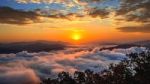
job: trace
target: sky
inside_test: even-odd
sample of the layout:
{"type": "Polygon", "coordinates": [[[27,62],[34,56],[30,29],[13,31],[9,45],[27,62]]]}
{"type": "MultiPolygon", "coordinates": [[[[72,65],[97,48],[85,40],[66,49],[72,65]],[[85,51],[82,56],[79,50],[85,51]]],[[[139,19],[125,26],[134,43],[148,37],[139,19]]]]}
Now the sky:
{"type": "Polygon", "coordinates": [[[149,7],[150,1],[148,0],[1,0],[0,3],[0,42],[7,42],[30,41],[40,40],[55,41],[62,41],[72,43],[85,43],[97,41],[98,42],[125,42],[141,40],[149,40],[150,38],[150,5],[149,7]]]}

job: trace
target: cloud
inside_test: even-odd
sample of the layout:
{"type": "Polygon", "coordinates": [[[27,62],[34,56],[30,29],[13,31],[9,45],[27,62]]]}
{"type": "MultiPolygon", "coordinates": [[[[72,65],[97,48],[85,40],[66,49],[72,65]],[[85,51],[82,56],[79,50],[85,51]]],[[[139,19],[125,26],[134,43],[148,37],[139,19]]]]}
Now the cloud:
{"type": "Polygon", "coordinates": [[[70,4],[68,3],[80,4],[82,2],[87,2],[85,3],[92,2],[101,2],[106,0],[15,0],[19,3],[26,3],[24,4],[29,3],[43,3],[47,4],[56,3],[65,3],[70,4]]]}
{"type": "Polygon", "coordinates": [[[110,12],[105,9],[91,8],[93,9],[90,9],[89,15],[93,17],[98,17],[98,16],[102,18],[107,18],[107,16],[108,16],[110,12]]]}
{"type": "Polygon", "coordinates": [[[44,17],[50,18],[63,19],[69,20],[73,20],[73,17],[84,17],[84,15],[76,14],[77,13],[72,13],[64,14],[59,12],[56,14],[49,15],[45,14],[44,17]]]}
{"type": "Polygon", "coordinates": [[[87,16],[98,17],[98,16],[102,18],[106,18],[109,14],[110,13],[106,10],[105,9],[91,8],[85,11],[83,8],[83,10],[79,10],[75,12],[70,12],[66,10],[68,9],[63,10],[53,9],[37,9],[30,11],[18,10],[8,7],[0,7],[0,23],[7,24],[13,24],[22,25],[34,23],[40,23],[44,22],[44,19],[42,20],[41,18],[53,18],[60,19],[73,20],[75,18],[81,18],[85,16],[87,16]]]}
{"type": "Polygon", "coordinates": [[[137,32],[146,33],[150,33],[150,24],[144,24],[146,25],[138,26],[131,26],[116,28],[119,30],[123,32],[137,32]]]}
{"type": "Polygon", "coordinates": [[[15,24],[27,24],[37,22],[39,22],[39,17],[38,19],[39,15],[34,12],[28,11],[26,11],[16,10],[9,7],[0,7],[0,23],[15,24]]]}
{"type": "Polygon", "coordinates": [[[71,2],[77,2],[77,0],[69,0],[71,1],[67,0],[15,0],[19,3],[43,3],[47,4],[54,3],[62,3],[62,2],[66,3],[71,2]]]}
{"type": "Polygon", "coordinates": [[[67,71],[71,73],[72,73],[77,70],[78,70],[82,71],[86,69],[90,69],[96,72],[98,72],[109,67],[107,66],[111,63],[117,63],[121,60],[127,58],[126,55],[127,53],[134,52],[141,52],[146,49],[142,47],[133,47],[125,49],[116,49],[109,51],[111,50],[102,50],[101,52],[99,47],[97,47],[92,50],[90,50],[90,48],[86,47],[88,48],[69,48],[65,50],[57,51],[46,52],[30,53],[26,51],[24,51],[14,54],[0,54],[0,83],[3,84],[9,84],[7,83],[16,84],[34,84],[39,83],[40,79],[43,78],[51,77],[55,77],[56,73],[63,71],[67,71]]]}
{"type": "Polygon", "coordinates": [[[41,10],[40,8],[39,13],[42,15],[52,18],[58,18],[67,19],[71,20],[73,16],[74,17],[81,17],[79,18],[86,16],[98,17],[98,16],[102,18],[107,18],[105,17],[109,15],[109,11],[105,10],[108,8],[104,9],[99,8],[101,7],[96,6],[93,8],[94,7],[89,5],[92,3],[96,3],[95,2],[97,3],[109,1],[110,0],[15,0],[19,3],[27,3],[25,4],[32,3],[38,4],[41,3],[48,4],[50,5],[46,7],[48,8],[42,9],[41,10]],[[54,5],[60,8],[55,8],[53,9],[52,5],[53,7],[54,5]]]}
{"type": "Polygon", "coordinates": [[[148,4],[150,4],[150,0],[121,0],[121,2],[119,10],[116,11],[116,15],[119,16],[120,15],[126,17],[124,19],[128,21],[144,22],[150,22],[150,11],[149,13],[150,9],[150,5],[148,4]]]}
{"type": "Polygon", "coordinates": [[[116,16],[120,16],[122,17],[117,20],[119,21],[123,20],[124,21],[129,21],[127,22],[131,21],[136,22],[142,24],[139,26],[126,26],[118,28],[117,29],[123,32],[135,32],[146,33],[150,33],[150,11],[149,13],[150,9],[150,0],[120,0],[121,2],[120,6],[116,11],[116,16]]]}
{"type": "Polygon", "coordinates": [[[26,24],[40,22],[39,17],[49,18],[53,18],[62,19],[72,20],[76,18],[80,18],[86,16],[94,17],[99,17],[103,19],[105,18],[109,18],[109,15],[113,12],[117,13],[116,14],[116,16],[124,16],[118,19],[117,17],[117,20],[136,21],[136,22],[149,23],[150,21],[150,15],[149,10],[150,12],[150,5],[149,7],[150,1],[148,0],[121,0],[117,2],[116,0],[112,1],[114,0],[15,0],[17,3],[22,4],[27,4],[31,3],[38,4],[42,4],[46,6],[45,8],[37,9],[36,9],[31,12],[32,11],[16,10],[11,8],[1,7],[0,10],[1,10],[0,13],[0,23],[17,24],[26,24]],[[110,2],[117,3],[118,3],[118,5],[117,7],[113,5],[109,5],[110,2]],[[12,14],[10,15],[7,14],[12,14]],[[108,5],[110,6],[107,6],[108,5]],[[17,16],[19,17],[16,17],[17,16]]]}
{"type": "Polygon", "coordinates": [[[81,18],[85,16],[95,17],[93,18],[98,17],[103,18],[107,18],[109,14],[109,13],[110,12],[105,9],[91,8],[85,11],[84,10],[73,13],[67,12],[69,13],[64,13],[59,10],[51,10],[51,9],[46,12],[42,12],[43,11],[45,10],[41,10],[41,16],[42,15],[44,15],[44,17],[53,18],[64,19],[73,20],[74,17],[79,18],[81,18]]]}
{"type": "Polygon", "coordinates": [[[0,72],[1,70],[0,75],[0,84],[36,84],[40,82],[40,80],[36,75],[32,69],[22,68],[13,68],[2,66],[0,66],[0,72]]]}

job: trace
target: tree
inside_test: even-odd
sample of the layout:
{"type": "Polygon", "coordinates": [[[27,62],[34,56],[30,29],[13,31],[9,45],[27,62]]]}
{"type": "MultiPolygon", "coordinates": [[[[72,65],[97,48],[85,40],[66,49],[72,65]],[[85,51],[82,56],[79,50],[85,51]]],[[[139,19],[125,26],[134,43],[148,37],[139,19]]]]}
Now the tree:
{"type": "Polygon", "coordinates": [[[58,74],[58,78],[54,79],[49,78],[45,80],[43,80],[41,84],[150,84],[150,52],[148,49],[147,51],[140,53],[133,53],[126,55],[130,58],[122,60],[120,63],[116,64],[110,64],[110,68],[108,70],[104,70],[99,73],[94,73],[93,71],[89,70],[85,70],[85,72],[75,71],[73,76],[72,76],[67,72],[62,72],[58,74]]]}

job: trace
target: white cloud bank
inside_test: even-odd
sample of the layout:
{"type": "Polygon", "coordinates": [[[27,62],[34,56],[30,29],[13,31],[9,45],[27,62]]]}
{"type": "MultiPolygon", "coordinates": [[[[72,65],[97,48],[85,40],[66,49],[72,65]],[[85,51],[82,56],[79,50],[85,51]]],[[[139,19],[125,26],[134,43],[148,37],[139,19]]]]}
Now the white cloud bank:
{"type": "Polygon", "coordinates": [[[63,71],[67,71],[71,73],[72,73],[77,70],[81,70],[82,71],[86,69],[90,69],[96,72],[97,72],[106,68],[108,68],[108,65],[111,63],[116,63],[123,59],[127,58],[126,55],[127,53],[134,52],[140,52],[146,49],[142,47],[130,47],[132,48],[124,49],[116,49],[109,51],[111,50],[105,50],[99,51],[99,48],[94,48],[93,50],[87,49],[84,48],[84,49],[79,48],[75,49],[69,49],[58,51],[49,52],[29,53],[26,51],[20,52],[16,54],[0,54],[0,84],[35,84],[39,82],[41,77],[42,78],[49,77],[54,75],[59,72],[63,71]]]}

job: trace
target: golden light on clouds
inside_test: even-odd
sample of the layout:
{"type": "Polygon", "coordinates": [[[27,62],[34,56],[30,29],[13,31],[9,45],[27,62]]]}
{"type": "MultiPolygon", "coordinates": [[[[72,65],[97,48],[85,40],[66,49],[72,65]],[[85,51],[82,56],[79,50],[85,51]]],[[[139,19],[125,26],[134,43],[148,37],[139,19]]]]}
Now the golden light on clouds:
{"type": "Polygon", "coordinates": [[[73,44],[77,44],[88,43],[94,41],[102,41],[100,42],[106,41],[110,42],[111,41],[115,41],[119,40],[119,41],[123,39],[128,41],[130,38],[130,40],[135,39],[135,40],[140,39],[145,39],[150,37],[149,33],[139,33],[138,35],[132,32],[122,32],[116,28],[127,26],[137,26],[142,25],[136,22],[126,22],[128,21],[120,22],[118,25],[116,18],[113,18],[113,16],[109,16],[112,18],[102,19],[98,18],[94,18],[94,19],[88,16],[81,18],[77,18],[74,20],[70,21],[63,19],[45,18],[47,17],[42,18],[43,23],[38,23],[23,25],[2,24],[0,24],[1,28],[0,29],[0,41],[6,42],[17,41],[27,41],[40,40],[57,41],[61,41],[68,42],[73,44]]]}

